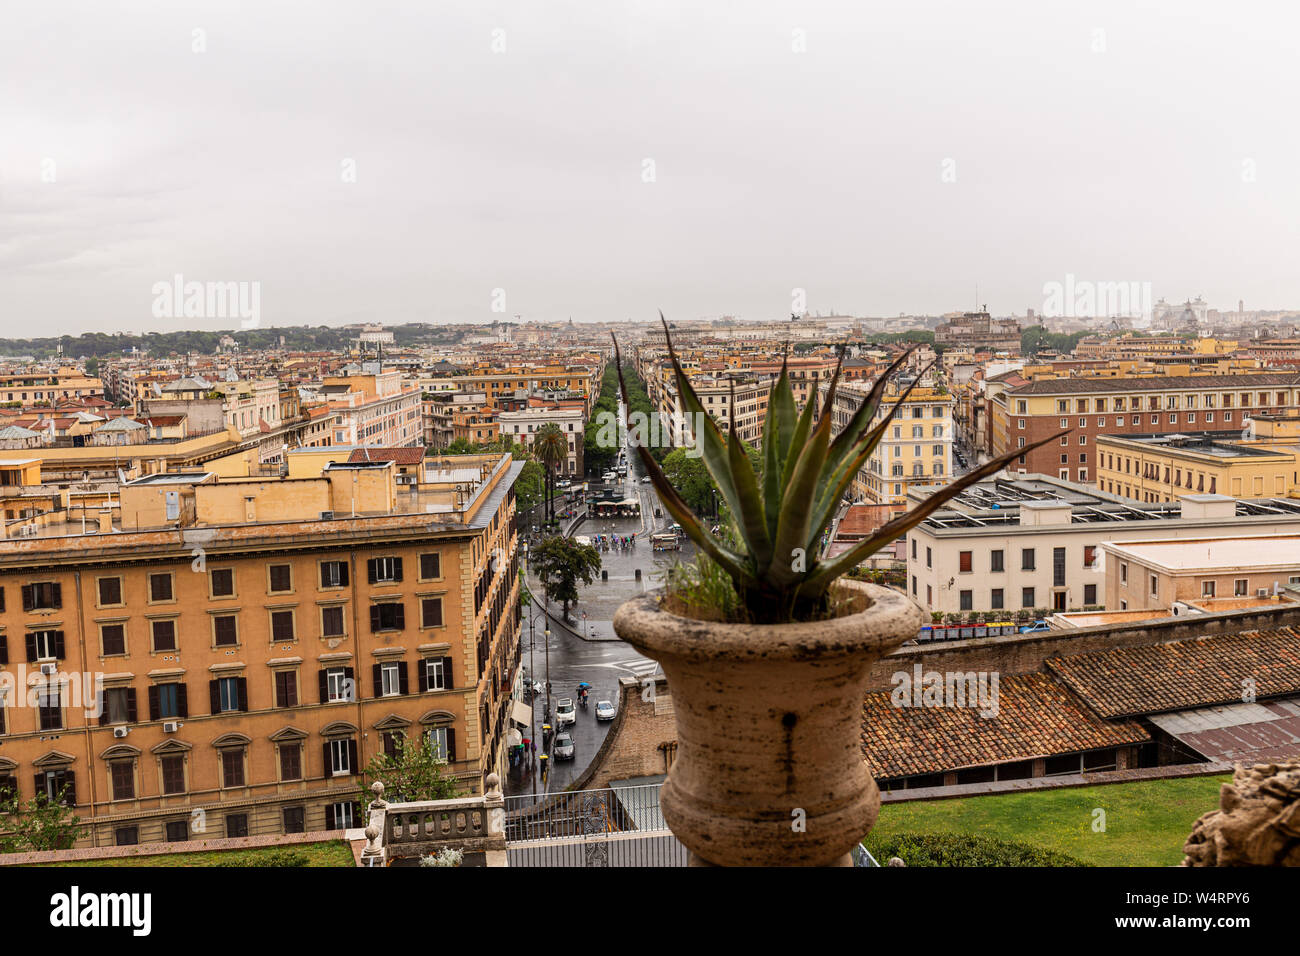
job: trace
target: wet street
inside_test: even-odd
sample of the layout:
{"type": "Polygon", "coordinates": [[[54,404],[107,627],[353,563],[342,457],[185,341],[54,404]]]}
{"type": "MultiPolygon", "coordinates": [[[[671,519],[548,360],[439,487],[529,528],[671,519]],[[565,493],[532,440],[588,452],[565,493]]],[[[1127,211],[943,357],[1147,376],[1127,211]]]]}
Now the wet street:
{"type": "MultiPolygon", "coordinates": [[[[545,784],[534,767],[516,768],[509,773],[504,791],[509,795],[562,791],[585,771],[606,736],[611,722],[595,720],[596,701],[608,700],[619,706],[618,683],[619,677],[641,677],[659,672],[657,663],[641,655],[616,637],[611,623],[616,609],[625,601],[662,584],[663,572],[677,560],[693,560],[694,546],[685,541],[680,551],[652,552],[648,535],[672,525],[671,517],[653,517],[660,500],[651,485],[641,483],[641,463],[630,453],[629,475],[622,485],[622,497],[637,497],[641,502],[641,518],[589,519],[578,526],[574,535],[593,539],[598,535],[637,536],[635,548],[601,551],[607,581],[597,577],[591,586],[580,587],[580,601],[571,609],[568,629],[551,622],[549,642],[544,635],[546,623],[540,582],[529,573],[529,587],[538,602],[525,609],[521,662],[526,672],[545,682],[548,663],[552,690],[552,710],[556,699],[575,696],[578,683],[590,682],[587,710],[577,707],[577,724],[565,729],[574,738],[575,759],[554,762],[545,784]]],[[[532,705],[540,755],[544,700],[539,694],[532,705]]],[[[552,617],[559,619],[560,608],[551,606],[552,617]]]]}

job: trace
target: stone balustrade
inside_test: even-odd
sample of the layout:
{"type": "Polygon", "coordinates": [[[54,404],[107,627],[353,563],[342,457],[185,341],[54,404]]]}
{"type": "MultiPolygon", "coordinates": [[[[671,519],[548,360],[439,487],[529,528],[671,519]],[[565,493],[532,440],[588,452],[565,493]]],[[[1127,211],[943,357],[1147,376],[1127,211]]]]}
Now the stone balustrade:
{"type": "Polygon", "coordinates": [[[447,848],[454,848],[467,855],[482,854],[487,865],[505,865],[505,801],[500,789],[500,777],[494,773],[487,777],[487,792],[480,796],[438,800],[389,803],[383,799],[384,785],[378,781],[371,786],[376,798],[369,804],[366,831],[367,844],[361,858],[361,866],[386,866],[403,861],[412,861],[447,848]]]}

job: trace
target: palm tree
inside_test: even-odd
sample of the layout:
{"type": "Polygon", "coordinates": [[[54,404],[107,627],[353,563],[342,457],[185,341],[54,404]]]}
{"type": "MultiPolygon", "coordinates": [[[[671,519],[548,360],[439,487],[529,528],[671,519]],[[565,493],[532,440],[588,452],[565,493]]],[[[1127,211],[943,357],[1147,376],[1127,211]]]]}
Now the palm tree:
{"type": "Polygon", "coordinates": [[[546,423],[534,434],[533,451],[535,455],[544,466],[546,481],[546,510],[548,518],[553,518],[553,505],[552,498],[555,468],[568,457],[568,439],[557,423],[546,423]]]}

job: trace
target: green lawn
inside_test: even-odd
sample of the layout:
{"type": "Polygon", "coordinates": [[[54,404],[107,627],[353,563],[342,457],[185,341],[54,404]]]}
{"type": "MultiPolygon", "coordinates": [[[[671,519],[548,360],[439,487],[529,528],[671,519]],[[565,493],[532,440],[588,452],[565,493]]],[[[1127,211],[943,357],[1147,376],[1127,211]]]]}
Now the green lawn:
{"type": "Polygon", "coordinates": [[[137,856],[43,864],[44,866],[111,867],[207,867],[284,865],[291,860],[293,864],[314,867],[354,867],[355,863],[349,844],[343,840],[317,843],[269,847],[245,850],[211,851],[145,856],[137,856]]]}
{"type": "Polygon", "coordinates": [[[904,831],[939,832],[967,832],[1059,850],[1092,866],[1173,866],[1183,859],[1182,847],[1195,819],[1218,806],[1220,784],[1231,782],[1231,774],[1073,788],[1022,792],[969,798],[884,804],[872,834],[882,836],[904,831]],[[1105,810],[1104,832],[1093,832],[1094,809],[1105,810]]]}

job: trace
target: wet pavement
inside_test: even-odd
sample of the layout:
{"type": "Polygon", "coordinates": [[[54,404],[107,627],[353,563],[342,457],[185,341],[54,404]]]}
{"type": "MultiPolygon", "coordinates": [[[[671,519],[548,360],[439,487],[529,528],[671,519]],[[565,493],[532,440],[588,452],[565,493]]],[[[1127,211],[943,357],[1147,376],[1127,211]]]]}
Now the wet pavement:
{"type": "MultiPolygon", "coordinates": [[[[529,587],[539,603],[525,609],[522,655],[524,671],[546,680],[548,647],[553,711],[556,698],[575,697],[578,682],[591,682],[586,711],[578,707],[576,724],[566,729],[574,739],[575,759],[554,762],[544,783],[534,766],[512,768],[505,782],[506,795],[563,791],[586,770],[607,734],[611,722],[595,720],[595,702],[606,699],[619,706],[618,678],[628,676],[641,677],[656,673],[659,667],[616,637],[611,624],[615,611],[625,601],[662,584],[663,572],[676,561],[694,558],[694,546],[686,540],[679,552],[652,552],[649,534],[669,527],[671,517],[654,518],[654,509],[661,506],[652,485],[641,483],[641,464],[631,454],[632,462],[622,488],[624,496],[641,499],[641,518],[588,519],[574,531],[577,536],[636,534],[637,542],[631,549],[601,551],[607,581],[598,576],[592,585],[581,587],[579,604],[571,608],[568,629],[552,622],[549,642],[544,635],[546,620],[540,582],[530,574],[529,587]]],[[[533,706],[539,753],[545,700],[539,694],[533,706]]],[[[559,607],[549,608],[555,619],[559,617],[559,607]]]]}

